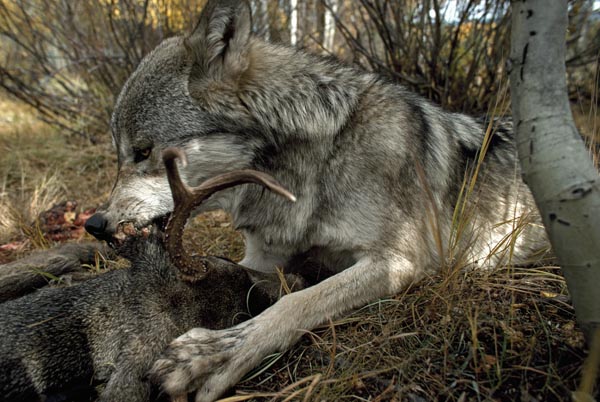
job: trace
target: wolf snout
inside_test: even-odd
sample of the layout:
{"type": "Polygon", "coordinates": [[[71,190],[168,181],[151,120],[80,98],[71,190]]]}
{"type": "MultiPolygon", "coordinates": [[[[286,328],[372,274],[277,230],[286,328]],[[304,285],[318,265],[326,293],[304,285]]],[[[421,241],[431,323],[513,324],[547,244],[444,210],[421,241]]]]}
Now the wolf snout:
{"type": "Polygon", "coordinates": [[[87,232],[95,237],[99,240],[107,240],[111,237],[106,231],[108,220],[100,213],[96,213],[87,220],[85,224],[85,228],[87,232]]]}

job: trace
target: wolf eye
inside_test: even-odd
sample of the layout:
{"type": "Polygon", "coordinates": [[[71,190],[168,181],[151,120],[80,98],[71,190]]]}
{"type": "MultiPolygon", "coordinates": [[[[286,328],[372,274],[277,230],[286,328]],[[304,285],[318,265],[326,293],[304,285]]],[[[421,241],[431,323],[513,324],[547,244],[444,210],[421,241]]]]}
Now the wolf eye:
{"type": "Polygon", "coordinates": [[[134,163],[138,163],[143,161],[147,159],[150,155],[152,151],[152,147],[147,147],[149,148],[139,149],[134,149],[134,163]]]}

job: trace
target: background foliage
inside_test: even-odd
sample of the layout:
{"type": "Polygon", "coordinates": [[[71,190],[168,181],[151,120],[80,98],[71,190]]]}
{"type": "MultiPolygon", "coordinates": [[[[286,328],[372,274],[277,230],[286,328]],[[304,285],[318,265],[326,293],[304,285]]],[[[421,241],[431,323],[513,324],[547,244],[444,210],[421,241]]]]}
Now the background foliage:
{"type": "MultiPolygon", "coordinates": [[[[386,75],[451,110],[475,113],[485,112],[506,76],[506,61],[509,46],[510,20],[509,0],[261,0],[252,0],[254,32],[272,41],[293,42],[296,46],[336,55],[347,61],[386,75]]],[[[105,133],[114,101],[127,76],[133,71],[144,55],[165,38],[190,30],[206,0],[82,0],[75,2],[67,0],[0,0],[0,88],[37,109],[42,119],[64,129],[64,133],[76,133],[95,141],[99,133],[105,133]]],[[[569,61],[573,97],[589,100],[597,93],[598,82],[595,78],[600,41],[598,12],[593,12],[593,0],[571,1],[569,38],[570,54],[569,61]]]]}

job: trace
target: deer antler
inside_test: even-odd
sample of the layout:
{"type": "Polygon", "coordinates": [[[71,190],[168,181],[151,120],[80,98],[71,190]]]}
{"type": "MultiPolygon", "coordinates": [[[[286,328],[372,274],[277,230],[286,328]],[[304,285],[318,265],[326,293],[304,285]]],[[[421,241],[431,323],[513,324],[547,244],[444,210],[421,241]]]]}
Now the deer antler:
{"type": "Polygon", "coordinates": [[[181,179],[175,160],[179,158],[186,165],[187,159],[183,151],[176,148],[166,148],[162,154],[174,202],[174,209],[167,224],[165,239],[166,249],[184,280],[193,282],[203,279],[209,271],[209,266],[206,259],[201,256],[193,256],[188,254],[183,247],[182,239],[185,225],[192,211],[215,192],[244,183],[255,183],[261,185],[293,202],[297,200],[295,196],[284,188],[273,178],[267,174],[252,170],[239,170],[219,175],[205,181],[197,187],[193,188],[188,187],[181,179]]]}

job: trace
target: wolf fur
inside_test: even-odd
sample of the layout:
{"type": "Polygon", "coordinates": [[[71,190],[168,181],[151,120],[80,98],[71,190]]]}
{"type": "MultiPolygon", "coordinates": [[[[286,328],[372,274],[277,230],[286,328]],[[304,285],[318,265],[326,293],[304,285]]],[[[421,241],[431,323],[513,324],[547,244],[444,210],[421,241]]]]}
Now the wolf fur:
{"type": "Polygon", "coordinates": [[[257,312],[276,300],[277,289],[267,286],[255,286],[247,271],[227,260],[210,256],[213,267],[203,282],[191,283],[180,280],[165,251],[161,242],[155,238],[129,244],[127,253],[132,261],[132,268],[112,271],[73,287],[45,289],[0,305],[0,402],[24,402],[58,400],[90,400],[89,395],[94,393],[93,384],[107,382],[97,401],[104,402],[144,402],[149,400],[152,390],[148,381],[144,379],[152,364],[173,338],[197,326],[216,329],[229,327],[249,317],[248,306],[257,312]]]}
{"type": "Polygon", "coordinates": [[[192,186],[212,175],[239,168],[252,168],[270,173],[298,197],[292,205],[267,192],[245,185],[214,196],[204,209],[222,208],[231,213],[235,227],[244,233],[247,253],[241,264],[269,272],[277,266],[286,267],[297,255],[306,254],[337,273],[319,284],[287,296],[255,318],[225,330],[194,329],[174,340],[151,372],[167,393],[174,395],[197,390],[196,401],[212,401],[270,353],[288,348],[307,330],[380,297],[392,295],[461,255],[464,262],[491,267],[509,254],[516,264],[547,244],[541,225],[520,225],[520,237],[507,241],[522,214],[537,219],[532,197],[520,177],[512,131],[500,128],[493,135],[470,199],[457,242],[453,216],[457,202],[464,199],[463,178],[476,164],[487,126],[469,116],[447,112],[386,79],[327,58],[252,37],[247,3],[240,1],[208,1],[194,31],[187,36],[168,39],[147,55],[122,89],[113,114],[112,129],[119,160],[119,176],[107,206],[96,218],[95,234],[109,239],[119,222],[130,221],[141,227],[173,208],[159,154],[166,146],[184,147],[190,163],[182,170],[185,180],[192,186]],[[502,242],[510,243],[510,252],[492,254],[502,242]]]}

